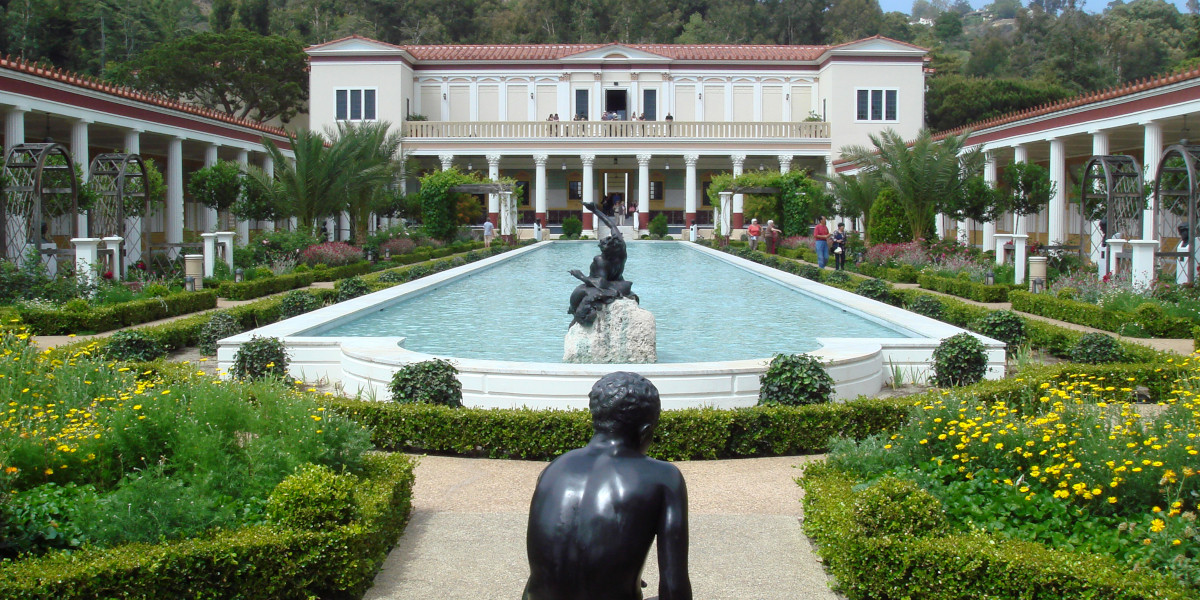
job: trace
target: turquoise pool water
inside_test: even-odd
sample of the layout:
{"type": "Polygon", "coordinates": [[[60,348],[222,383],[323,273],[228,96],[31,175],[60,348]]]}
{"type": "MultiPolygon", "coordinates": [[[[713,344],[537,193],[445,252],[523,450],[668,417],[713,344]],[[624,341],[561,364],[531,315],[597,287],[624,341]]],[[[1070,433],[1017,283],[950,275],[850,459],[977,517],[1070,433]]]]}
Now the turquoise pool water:
{"type": "MultiPolygon", "coordinates": [[[[659,363],[707,362],[762,358],[778,353],[796,353],[818,349],[817,337],[862,338],[901,338],[909,335],[772,280],[689,248],[684,243],[629,243],[625,274],[642,306],[655,314],[659,363]]],[[[586,273],[592,258],[598,253],[597,243],[557,242],[407,299],[315,335],[326,337],[405,336],[405,348],[420,352],[464,358],[561,363],[564,336],[572,318],[567,313],[569,295],[579,282],[567,272],[576,268],[586,273]]]]}

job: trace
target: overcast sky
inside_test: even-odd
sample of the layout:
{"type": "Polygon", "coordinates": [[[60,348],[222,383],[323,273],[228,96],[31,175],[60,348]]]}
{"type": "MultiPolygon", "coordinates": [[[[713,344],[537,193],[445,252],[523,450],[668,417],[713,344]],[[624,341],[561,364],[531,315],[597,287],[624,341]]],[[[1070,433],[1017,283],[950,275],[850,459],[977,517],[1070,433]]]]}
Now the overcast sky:
{"type": "MultiPolygon", "coordinates": [[[[884,12],[888,12],[899,11],[907,14],[911,13],[912,0],[880,0],[881,7],[884,12]]],[[[1102,12],[1109,2],[1109,0],[1086,0],[1083,8],[1089,12],[1102,12]]],[[[1179,7],[1180,13],[1187,13],[1186,0],[1167,0],[1179,7]]],[[[971,0],[972,7],[979,8],[991,3],[991,0],[971,0]]],[[[1028,1],[1026,0],[1022,3],[1028,5],[1028,1]]]]}

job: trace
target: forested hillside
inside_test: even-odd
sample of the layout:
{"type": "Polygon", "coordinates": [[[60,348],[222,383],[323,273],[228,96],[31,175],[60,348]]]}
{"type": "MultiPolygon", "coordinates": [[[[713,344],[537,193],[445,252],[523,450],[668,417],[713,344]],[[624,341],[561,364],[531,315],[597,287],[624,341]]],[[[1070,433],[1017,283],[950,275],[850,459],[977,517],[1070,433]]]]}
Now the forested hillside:
{"type": "Polygon", "coordinates": [[[1084,91],[1120,84],[1200,62],[1200,21],[1197,0],[1191,0],[1188,14],[1163,0],[1114,1],[1098,13],[1084,12],[1079,5],[1061,0],[1042,0],[1023,6],[1019,0],[999,0],[977,12],[964,0],[915,0],[910,13],[883,13],[875,0],[0,0],[0,51],[86,73],[117,78],[155,45],[207,30],[245,29],[255,33],[278,35],[304,46],[356,33],[392,43],[555,43],[604,42],[830,44],[878,34],[930,48],[934,72],[929,81],[926,118],[931,128],[944,129],[1084,91]]]}

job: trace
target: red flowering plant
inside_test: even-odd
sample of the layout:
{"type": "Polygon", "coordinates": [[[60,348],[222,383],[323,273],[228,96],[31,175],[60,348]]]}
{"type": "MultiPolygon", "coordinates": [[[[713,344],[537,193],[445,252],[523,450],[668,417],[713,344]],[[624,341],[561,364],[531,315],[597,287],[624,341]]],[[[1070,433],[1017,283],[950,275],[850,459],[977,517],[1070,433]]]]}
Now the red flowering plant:
{"type": "Polygon", "coordinates": [[[932,259],[928,251],[920,240],[911,242],[892,244],[876,244],[867,249],[864,259],[866,263],[887,267],[894,267],[902,265],[910,265],[916,267],[922,267],[931,263],[932,259]]]}
{"type": "Polygon", "coordinates": [[[321,264],[332,267],[353,264],[363,260],[363,251],[359,248],[343,242],[327,242],[310,246],[301,252],[301,261],[310,266],[321,264]]]}

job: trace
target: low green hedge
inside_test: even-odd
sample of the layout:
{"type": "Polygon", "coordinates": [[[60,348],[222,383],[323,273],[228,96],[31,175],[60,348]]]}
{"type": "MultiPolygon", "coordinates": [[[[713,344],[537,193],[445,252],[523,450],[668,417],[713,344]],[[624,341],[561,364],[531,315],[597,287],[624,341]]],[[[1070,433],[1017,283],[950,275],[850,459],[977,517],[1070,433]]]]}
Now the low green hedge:
{"type": "Polygon", "coordinates": [[[404,455],[366,456],[366,479],[355,495],[362,508],[361,520],[325,531],[303,531],[274,526],[257,526],[231,531],[217,532],[203,538],[157,544],[131,544],[108,549],[95,549],[0,564],[0,598],[16,600],[89,600],[97,598],[229,598],[254,599],[359,598],[371,584],[388,551],[403,532],[410,512],[413,480],[412,462],[404,455]]]}
{"type": "Polygon", "coordinates": [[[59,335],[89,332],[102,332],[209,309],[216,308],[218,293],[209,289],[196,292],[182,292],[159,298],[151,298],[89,308],[83,312],[63,310],[46,310],[18,305],[16,309],[22,322],[36,335],[59,335]]]}
{"type": "Polygon", "coordinates": [[[911,265],[901,265],[897,267],[884,267],[867,263],[860,263],[855,267],[861,274],[886,280],[897,283],[918,283],[920,272],[917,268],[911,265]]]}
{"type": "Polygon", "coordinates": [[[1077,598],[1124,600],[1183,600],[1197,598],[1196,594],[1157,574],[1135,571],[1109,557],[1055,550],[1040,544],[1005,539],[984,533],[909,537],[864,535],[854,516],[857,480],[819,464],[808,467],[799,482],[804,489],[804,530],[816,543],[820,557],[836,580],[838,590],[852,600],[882,598],[919,598],[933,600],[957,600],[971,598],[1042,600],[1077,598]]]}
{"type": "Polygon", "coordinates": [[[320,269],[311,271],[315,281],[335,281],[368,273],[372,271],[372,262],[362,261],[354,264],[320,269]]]}
{"type": "Polygon", "coordinates": [[[988,285],[963,279],[943,277],[929,274],[920,274],[916,279],[921,288],[944,293],[980,302],[989,303],[1008,302],[1010,286],[1002,284],[988,285]]]}
{"type": "Polygon", "coordinates": [[[241,282],[223,281],[218,289],[219,296],[232,300],[249,300],[298,288],[307,287],[315,281],[316,277],[315,272],[306,272],[304,273],[296,273],[241,282]]]}
{"type": "Polygon", "coordinates": [[[1019,311],[1113,332],[1122,332],[1125,326],[1136,325],[1154,336],[1180,339],[1192,338],[1192,330],[1196,324],[1193,320],[1159,314],[1147,317],[1135,313],[1107,310],[1095,304],[1060,298],[1049,294],[1037,294],[1015,291],[1009,295],[1013,308],[1019,311]]]}

